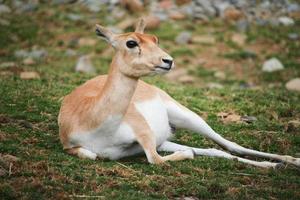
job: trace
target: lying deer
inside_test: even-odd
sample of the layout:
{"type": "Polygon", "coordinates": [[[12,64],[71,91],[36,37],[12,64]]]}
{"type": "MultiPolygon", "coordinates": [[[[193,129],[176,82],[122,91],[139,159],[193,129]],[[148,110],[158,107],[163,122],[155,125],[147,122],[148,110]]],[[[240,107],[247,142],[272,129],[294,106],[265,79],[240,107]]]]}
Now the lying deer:
{"type": "Polygon", "coordinates": [[[163,74],[171,70],[174,66],[173,58],[161,49],[158,45],[158,40],[156,36],[144,34],[145,22],[141,19],[137,25],[135,32],[120,34],[115,34],[104,27],[96,24],[96,33],[110,44],[115,49],[116,53],[112,61],[108,75],[98,76],[86,82],[64,98],[58,119],[60,130],[60,138],[64,148],[68,153],[83,158],[96,159],[96,157],[107,158],[114,160],[144,152],[149,163],[157,164],[169,161],[175,161],[194,158],[194,155],[201,155],[226,158],[265,168],[276,168],[282,165],[281,162],[288,163],[300,166],[300,158],[267,153],[245,148],[220,136],[199,116],[179,103],[159,88],[139,80],[140,77],[157,74],[163,74]],[[171,126],[188,129],[211,139],[219,145],[235,155],[220,150],[216,149],[203,149],[177,144],[168,140],[172,137],[171,126]],[[236,155],[258,157],[281,161],[278,163],[265,161],[263,162],[246,159],[236,155]],[[158,155],[158,151],[172,152],[172,154],[165,156],[158,155]]]}

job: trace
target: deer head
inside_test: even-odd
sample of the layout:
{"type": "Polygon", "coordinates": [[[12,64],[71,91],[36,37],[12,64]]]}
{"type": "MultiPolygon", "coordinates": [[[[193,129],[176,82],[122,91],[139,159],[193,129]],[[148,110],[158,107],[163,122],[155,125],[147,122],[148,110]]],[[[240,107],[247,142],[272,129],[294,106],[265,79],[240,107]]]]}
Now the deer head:
{"type": "Polygon", "coordinates": [[[174,67],[173,58],[164,51],[158,46],[158,39],[155,35],[144,34],[144,30],[146,25],[144,20],[142,18],[137,24],[135,32],[131,32],[122,34],[116,34],[112,32],[108,29],[104,27],[97,24],[96,27],[96,31],[97,35],[107,41],[116,50],[116,54],[114,60],[122,73],[128,76],[137,78],[148,75],[165,73],[169,71],[174,67]]]}

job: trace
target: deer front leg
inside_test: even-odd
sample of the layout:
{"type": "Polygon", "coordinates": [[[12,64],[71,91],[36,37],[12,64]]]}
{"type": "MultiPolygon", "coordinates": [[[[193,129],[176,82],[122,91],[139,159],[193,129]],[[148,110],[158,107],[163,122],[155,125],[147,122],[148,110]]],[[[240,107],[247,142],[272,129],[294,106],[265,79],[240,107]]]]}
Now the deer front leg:
{"type": "Polygon", "coordinates": [[[175,161],[187,159],[192,159],[194,155],[192,151],[190,149],[182,151],[177,151],[170,155],[164,156],[160,156],[157,152],[157,147],[155,135],[152,131],[147,122],[144,118],[137,110],[133,109],[132,109],[127,112],[131,112],[126,115],[131,117],[125,118],[125,120],[130,126],[132,128],[138,142],[141,146],[143,149],[146,155],[148,162],[154,164],[159,164],[163,163],[167,161],[175,161]]]}

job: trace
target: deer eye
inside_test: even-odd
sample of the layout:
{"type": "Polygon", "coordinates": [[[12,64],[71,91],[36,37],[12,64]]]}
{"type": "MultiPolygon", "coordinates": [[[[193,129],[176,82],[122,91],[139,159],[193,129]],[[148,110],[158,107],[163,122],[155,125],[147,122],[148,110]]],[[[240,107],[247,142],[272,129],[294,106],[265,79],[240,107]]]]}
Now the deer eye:
{"type": "Polygon", "coordinates": [[[129,48],[133,48],[139,45],[138,44],[137,42],[133,40],[130,40],[126,42],[126,46],[129,48]]]}

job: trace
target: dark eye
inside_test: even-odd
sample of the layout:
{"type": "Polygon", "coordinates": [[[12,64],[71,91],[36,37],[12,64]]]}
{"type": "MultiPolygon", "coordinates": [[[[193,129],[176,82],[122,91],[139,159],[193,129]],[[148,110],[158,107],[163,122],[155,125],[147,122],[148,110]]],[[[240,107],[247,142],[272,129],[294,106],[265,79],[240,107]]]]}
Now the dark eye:
{"type": "Polygon", "coordinates": [[[129,48],[133,48],[139,45],[138,44],[137,42],[133,40],[130,40],[126,42],[126,46],[129,48]]]}

